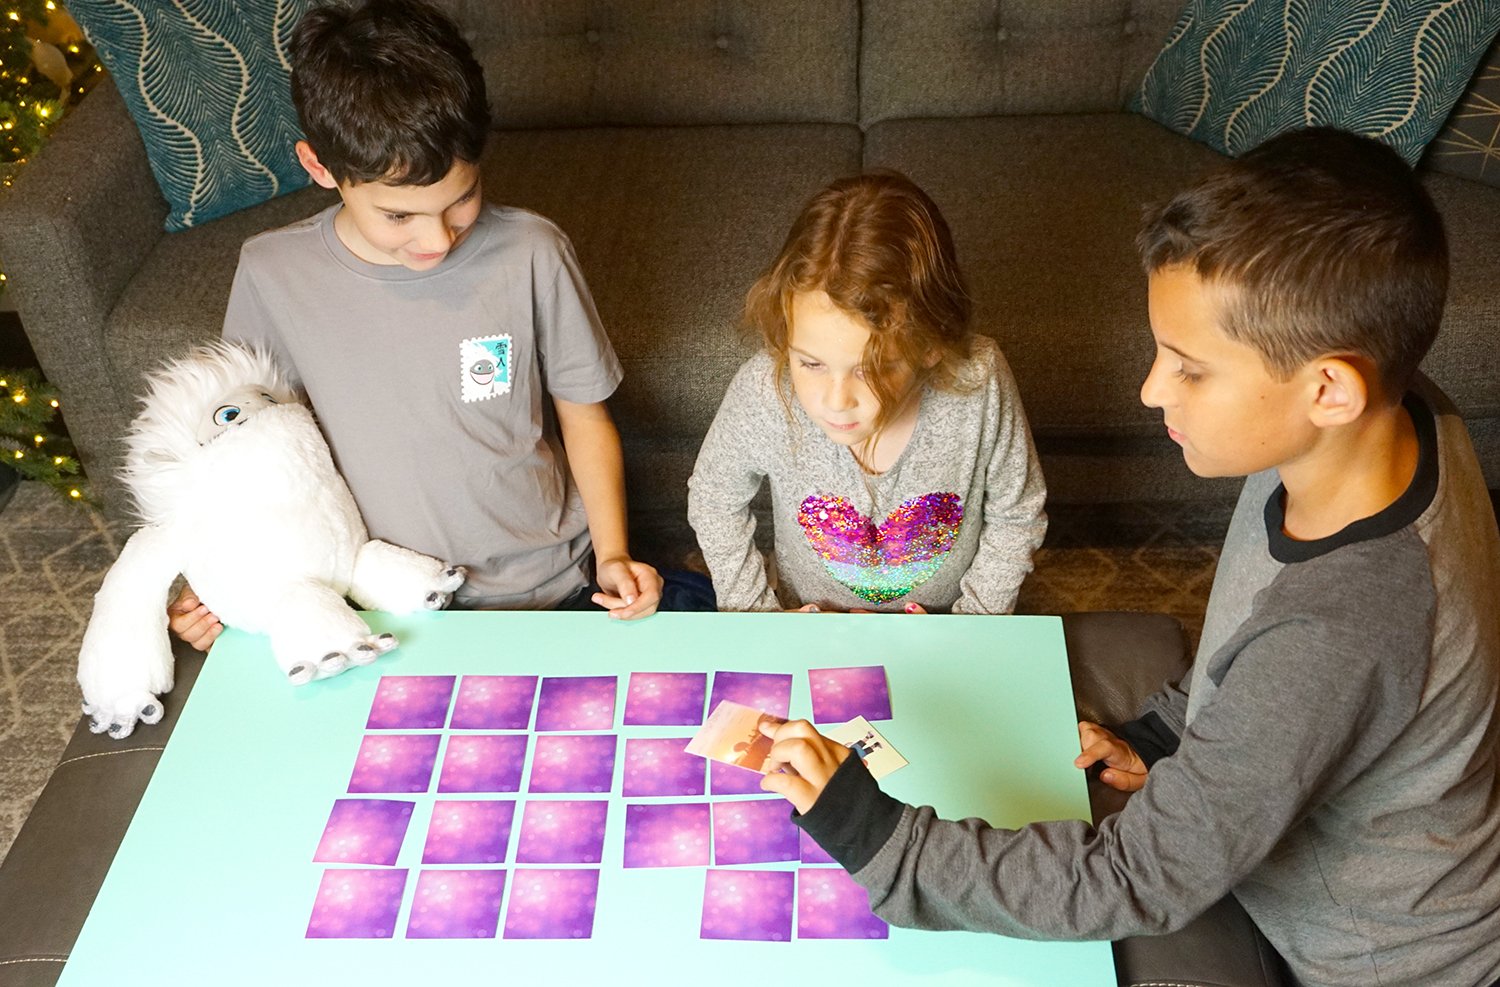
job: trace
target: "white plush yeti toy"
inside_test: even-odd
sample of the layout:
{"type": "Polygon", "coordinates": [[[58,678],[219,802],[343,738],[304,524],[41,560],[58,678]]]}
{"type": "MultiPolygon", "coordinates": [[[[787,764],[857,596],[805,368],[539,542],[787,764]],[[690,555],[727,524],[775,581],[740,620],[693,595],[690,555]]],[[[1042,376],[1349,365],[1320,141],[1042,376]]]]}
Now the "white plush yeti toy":
{"type": "Polygon", "coordinates": [[[149,377],[144,407],[129,429],[123,479],[134,497],[142,522],[105,578],[82,643],[78,676],[92,729],[122,739],[138,722],[157,723],[163,708],[158,696],[172,689],[174,669],[166,616],[167,596],[178,573],[185,576],[203,603],[228,626],[269,635],[275,661],[296,686],[368,663],[398,644],[391,634],[375,635],[345,600],[346,594],[365,608],[400,613],[444,607],[466,576],[462,568],[370,538],[349,489],[337,472],[309,409],[298,402],[285,376],[266,354],[219,342],[168,363],[149,377]]]}

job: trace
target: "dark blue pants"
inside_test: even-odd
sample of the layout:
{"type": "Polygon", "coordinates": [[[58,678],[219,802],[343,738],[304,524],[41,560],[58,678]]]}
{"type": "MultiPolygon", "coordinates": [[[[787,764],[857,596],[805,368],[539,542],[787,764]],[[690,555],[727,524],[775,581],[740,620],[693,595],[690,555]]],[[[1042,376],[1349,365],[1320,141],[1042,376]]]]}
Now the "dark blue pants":
{"type": "MultiPolygon", "coordinates": [[[[665,570],[659,572],[663,579],[663,586],[658,610],[662,612],[712,612],[716,610],[716,598],[710,578],[702,574],[685,570],[665,570]]],[[[601,590],[596,580],[591,582],[557,605],[555,609],[563,611],[584,611],[599,609],[590,598],[601,590]]]]}

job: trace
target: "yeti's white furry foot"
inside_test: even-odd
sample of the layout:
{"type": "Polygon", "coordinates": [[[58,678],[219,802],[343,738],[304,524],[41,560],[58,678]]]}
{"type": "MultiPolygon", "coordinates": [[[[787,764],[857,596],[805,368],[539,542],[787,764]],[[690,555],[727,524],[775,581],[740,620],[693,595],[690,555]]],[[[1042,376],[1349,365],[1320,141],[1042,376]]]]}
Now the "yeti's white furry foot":
{"type": "Polygon", "coordinates": [[[463,584],[467,577],[467,570],[461,566],[448,565],[443,569],[434,588],[424,599],[425,608],[431,610],[440,610],[446,608],[452,597],[453,592],[463,584]]]}
{"type": "Polygon", "coordinates": [[[392,633],[383,633],[366,640],[357,645],[348,655],[350,662],[357,666],[369,665],[381,655],[397,647],[398,641],[392,633]]]}
{"type": "Polygon", "coordinates": [[[358,667],[371,664],[380,656],[395,648],[399,642],[393,634],[383,633],[361,639],[346,650],[329,652],[316,661],[306,660],[295,663],[287,672],[288,680],[294,685],[304,685],[310,682],[333,677],[353,667],[358,667]]]}
{"type": "Polygon", "coordinates": [[[151,693],[143,693],[138,695],[117,700],[107,705],[102,703],[97,704],[83,703],[81,711],[91,719],[89,730],[94,733],[107,733],[112,739],[123,739],[132,733],[137,722],[149,725],[159,723],[164,713],[163,703],[151,693]]]}

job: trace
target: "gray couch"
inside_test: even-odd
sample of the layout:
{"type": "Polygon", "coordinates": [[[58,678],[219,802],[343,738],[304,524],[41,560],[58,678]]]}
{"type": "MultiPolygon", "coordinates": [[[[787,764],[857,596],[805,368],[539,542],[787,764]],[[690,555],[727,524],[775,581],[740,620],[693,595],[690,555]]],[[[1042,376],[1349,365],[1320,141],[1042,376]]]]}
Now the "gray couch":
{"type": "MultiPolygon", "coordinates": [[[[642,541],[682,530],[686,476],[724,387],[749,348],[735,330],[744,290],[773,255],[803,200],[833,177],[876,166],[904,170],[932,193],[952,224],[976,301],[977,324],[1000,341],[1018,379],[1054,500],[1077,502],[1228,497],[1234,485],[1194,479],[1137,390],[1150,358],[1143,282],[1131,243],[1142,204],[1164,197],[1214,163],[1216,154],[1123,109],[1171,24],[1181,0],[942,0],[782,0],[488,4],[450,0],[485,68],[499,127],[483,164],[487,195],[552,217],[571,235],[627,374],[614,406],[625,439],[634,527],[642,541]]],[[[217,334],[240,244],[246,237],[311,213],[330,199],[322,189],[305,190],[179,234],[162,232],[164,209],[124,104],[107,83],[81,103],[0,206],[0,249],[22,317],[45,372],[64,391],[67,422],[94,481],[119,511],[110,473],[145,370],[168,353],[217,334]]],[[[1447,325],[1425,368],[1469,417],[1492,488],[1500,483],[1500,190],[1442,174],[1428,181],[1451,226],[1454,274],[1447,325]]]]}
{"type": "MultiPolygon", "coordinates": [[[[726,384],[751,347],[735,332],[744,291],[772,256],[803,201],[831,178],[874,166],[901,169],[931,191],[952,224],[982,330],[998,338],[1017,375],[1054,501],[1079,502],[1230,497],[1235,484],[1194,479],[1137,391],[1150,359],[1144,284],[1131,242],[1143,204],[1166,196],[1216,162],[1216,154],[1123,110],[1173,20],[1181,0],[744,0],[571,0],[565,3],[450,1],[486,69],[499,128],[483,162],[487,197],[547,214],[571,235],[627,376],[613,404],[625,443],[636,555],[684,540],[685,478],[726,384]]],[[[303,191],[170,236],[138,134],[108,83],[82,102],[0,205],[0,247],[17,305],[46,374],[63,390],[68,426],[112,511],[124,509],[109,475],[144,372],[163,356],[217,335],[240,243],[251,234],[306,216],[331,200],[319,189],[303,191]]],[[[75,819],[78,805],[134,804],[165,732],[141,731],[126,744],[138,754],[94,759],[98,738],[78,737],[0,872],[0,901],[9,906],[53,894],[52,907],[0,925],[0,982],[51,983],[56,969],[24,958],[66,952],[124,827],[119,818],[75,819]],[[98,768],[111,761],[131,764],[125,778],[98,768]]],[[[1427,181],[1450,223],[1455,271],[1445,334],[1425,366],[1469,417],[1491,485],[1500,486],[1500,190],[1434,174],[1427,181]]],[[[1116,720],[1185,659],[1179,632],[1154,617],[1095,615],[1068,623],[1081,712],[1116,720]]],[[[1281,984],[1279,965],[1230,901],[1177,934],[1118,947],[1122,983],[1281,984]]]]}

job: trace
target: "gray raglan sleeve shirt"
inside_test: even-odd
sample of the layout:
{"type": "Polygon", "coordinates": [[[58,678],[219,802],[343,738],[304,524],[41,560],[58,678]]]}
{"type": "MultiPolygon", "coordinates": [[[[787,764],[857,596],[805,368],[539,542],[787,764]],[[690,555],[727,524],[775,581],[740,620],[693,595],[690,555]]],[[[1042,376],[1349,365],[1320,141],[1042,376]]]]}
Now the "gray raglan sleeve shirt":
{"type": "Polygon", "coordinates": [[[893,924],[920,928],[980,930],[1033,939],[1108,939],[1172,931],[1203,911],[1256,869],[1310,810],[1364,771],[1412,717],[1420,700],[1433,601],[1421,540],[1408,532],[1378,541],[1353,545],[1288,573],[1261,593],[1251,618],[1212,658],[1208,674],[1220,683],[1214,696],[1190,724],[1175,755],[1153,766],[1147,786],[1097,828],[1081,821],[1042,822],[1017,830],[994,829],[980,820],[942,821],[932,808],[905,806],[880,792],[856,758],[848,758],[810,813],[795,819],[869,890],[872,909],[893,924]],[[1385,604],[1372,613],[1372,593],[1385,604]]]}

